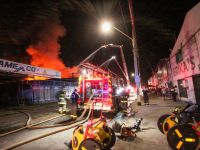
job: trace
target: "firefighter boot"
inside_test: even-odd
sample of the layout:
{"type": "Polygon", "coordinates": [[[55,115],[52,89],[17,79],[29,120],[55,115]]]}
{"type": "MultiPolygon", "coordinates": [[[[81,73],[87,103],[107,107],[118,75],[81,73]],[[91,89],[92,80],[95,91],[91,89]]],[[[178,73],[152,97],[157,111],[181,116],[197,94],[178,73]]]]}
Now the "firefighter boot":
{"type": "Polygon", "coordinates": [[[59,105],[59,110],[58,111],[61,115],[63,112],[63,106],[61,105],[59,105]]]}
{"type": "Polygon", "coordinates": [[[66,114],[66,104],[63,104],[62,109],[64,114],[65,112],[66,114]]]}

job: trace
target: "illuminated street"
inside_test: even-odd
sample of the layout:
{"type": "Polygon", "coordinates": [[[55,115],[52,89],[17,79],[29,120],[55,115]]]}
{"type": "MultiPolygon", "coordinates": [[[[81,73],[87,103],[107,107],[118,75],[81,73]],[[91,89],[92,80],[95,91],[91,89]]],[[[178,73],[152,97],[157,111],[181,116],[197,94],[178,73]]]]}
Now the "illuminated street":
{"type": "MultiPolygon", "coordinates": [[[[154,96],[150,98],[150,105],[143,106],[137,107],[138,111],[134,117],[119,119],[118,120],[122,121],[131,126],[132,123],[135,123],[135,120],[143,116],[143,120],[141,126],[142,130],[137,133],[137,137],[132,141],[125,141],[122,139],[117,139],[115,146],[111,149],[116,150],[122,150],[120,149],[128,150],[132,149],[133,150],[144,150],[148,148],[158,150],[162,148],[164,150],[170,150],[170,149],[167,143],[166,136],[159,131],[157,127],[157,120],[160,115],[171,112],[175,106],[184,106],[186,103],[178,102],[174,102],[171,100],[167,100],[163,101],[163,98],[154,96]]],[[[72,129],[46,137],[16,148],[20,150],[33,149],[43,150],[41,149],[59,150],[66,149],[66,145],[64,143],[72,138],[72,129]]],[[[17,142],[33,138],[33,137],[38,136],[45,133],[59,129],[57,126],[56,128],[44,129],[38,129],[30,130],[32,129],[22,131],[0,138],[1,148],[9,146],[17,142]]],[[[35,110],[33,112],[33,108],[29,108],[29,112],[34,115],[33,122],[40,121],[51,116],[51,117],[56,115],[55,110],[56,112],[57,106],[56,104],[54,105],[45,106],[45,112],[43,109],[35,110]],[[49,113],[45,113],[48,109],[49,113]]],[[[11,119],[11,123],[7,123],[7,128],[12,125],[12,121],[19,125],[25,122],[26,118],[22,116],[19,118],[25,118],[20,120],[14,115],[14,111],[7,111],[7,113],[1,111],[1,129],[2,131],[2,125],[3,123],[2,118],[7,117],[13,118],[11,119]]],[[[53,122],[49,123],[41,124],[44,125],[48,125],[66,121],[68,117],[62,117],[53,122]]],[[[112,121],[110,124],[114,123],[112,121]]]]}
{"type": "Polygon", "coordinates": [[[165,1],[161,0],[152,1],[132,0],[22,0],[0,0],[0,150],[87,150],[200,150],[200,16],[200,2],[196,0],[165,1]]]}

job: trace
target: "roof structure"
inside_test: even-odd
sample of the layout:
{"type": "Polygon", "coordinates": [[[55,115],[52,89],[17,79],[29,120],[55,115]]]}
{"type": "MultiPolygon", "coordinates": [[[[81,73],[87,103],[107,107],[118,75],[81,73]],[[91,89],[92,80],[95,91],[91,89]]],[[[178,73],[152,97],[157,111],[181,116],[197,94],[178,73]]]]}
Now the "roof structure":
{"type": "Polygon", "coordinates": [[[180,49],[186,45],[189,40],[190,42],[190,40],[195,34],[196,33],[200,30],[200,16],[199,18],[200,10],[200,2],[192,8],[186,15],[181,29],[178,37],[174,46],[171,54],[170,57],[173,57],[178,51],[180,49]]]}

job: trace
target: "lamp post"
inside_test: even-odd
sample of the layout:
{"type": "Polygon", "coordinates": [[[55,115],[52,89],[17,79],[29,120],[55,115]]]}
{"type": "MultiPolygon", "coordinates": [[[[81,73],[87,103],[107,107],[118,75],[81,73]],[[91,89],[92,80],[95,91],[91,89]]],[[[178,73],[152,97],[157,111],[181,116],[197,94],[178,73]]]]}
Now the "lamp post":
{"type": "MultiPolygon", "coordinates": [[[[104,33],[108,33],[111,29],[114,29],[119,32],[125,36],[130,40],[132,41],[133,50],[134,60],[134,66],[135,72],[134,76],[137,89],[137,104],[140,105],[141,105],[140,92],[140,79],[138,65],[139,67],[138,62],[138,51],[137,47],[136,38],[135,40],[136,35],[134,26],[133,22],[134,23],[132,19],[131,19],[132,27],[133,28],[132,31],[132,35],[134,38],[132,38],[117,28],[112,25],[112,24],[107,21],[108,22],[103,22],[101,28],[104,33]]],[[[130,9],[131,18],[132,18],[133,18],[132,11],[131,12],[132,7],[128,8],[130,9]]]]}
{"type": "Polygon", "coordinates": [[[102,21],[101,27],[102,31],[106,34],[111,31],[112,28],[119,32],[128,38],[132,41],[133,41],[133,38],[132,38],[120,30],[116,27],[112,25],[109,21],[104,21],[103,23],[102,21]]]}
{"type": "Polygon", "coordinates": [[[132,5],[132,0],[128,0],[129,8],[131,22],[132,30],[132,38],[133,36],[132,43],[133,48],[134,60],[135,75],[135,79],[137,90],[137,104],[140,105],[141,105],[140,92],[140,84],[141,86],[140,82],[139,67],[139,61],[138,48],[137,46],[136,35],[134,21],[133,9],[132,7],[133,3],[132,5]]]}

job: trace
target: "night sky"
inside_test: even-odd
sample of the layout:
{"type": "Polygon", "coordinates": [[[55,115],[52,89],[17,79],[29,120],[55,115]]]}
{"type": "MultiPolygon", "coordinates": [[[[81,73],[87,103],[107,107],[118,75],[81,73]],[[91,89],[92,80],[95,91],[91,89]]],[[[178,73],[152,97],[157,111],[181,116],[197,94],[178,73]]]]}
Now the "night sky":
{"type": "MultiPolygon", "coordinates": [[[[111,35],[103,35],[100,31],[100,23],[102,19],[107,18],[113,22],[113,25],[122,31],[131,36],[131,26],[128,7],[128,1],[124,0],[84,0],[80,1],[70,0],[34,0],[30,1],[24,0],[0,0],[0,56],[7,59],[14,60],[19,62],[30,63],[31,57],[26,50],[28,46],[44,41],[44,36],[40,36],[50,32],[52,26],[48,26],[53,22],[56,23],[60,26],[64,27],[63,34],[59,34],[58,40],[58,44],[60,44],[58,57],[59,56],[68,68],[78,64],[93,51],[105,44],[111,43],[123,46],[124,51],[127,62],[129,73],[134,72],[133,56],[132,54],[131,41],[116,31],[113,31],[111,35]]],[[[140,62],[140,71],[143,83],[145,83],[151,74],[152,70],[154,70],[159,59],[168,57],[181,28],[186,12],[199,2],[196,0],[170,0],[166,1],[160,0],[133,0],[133,8],[139,52],[140,62]]],[[[121,59],[119,54],[119,50],[114,48],[110,48],[102,50],[89,61],[95,64],[99,65],[113,55],[117,56],[119,62],[121,63],[121,59]]],[[[115,72],[120,72],[114,62],[111,62],[109,66],[115,72]]]]}

